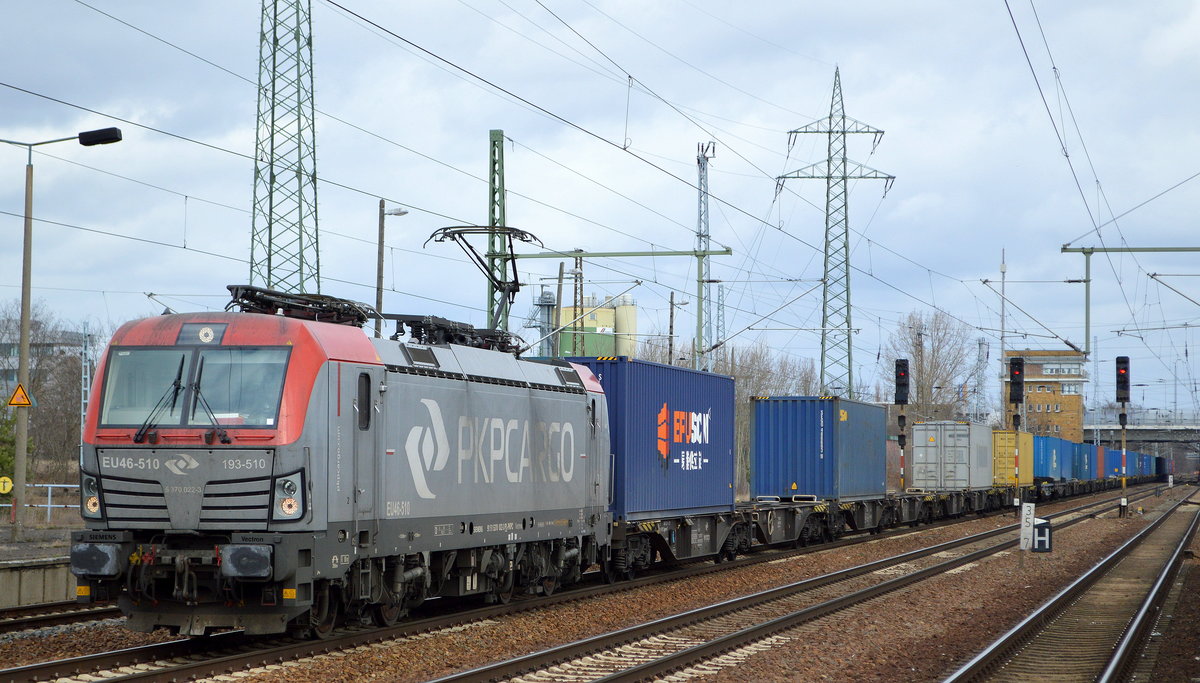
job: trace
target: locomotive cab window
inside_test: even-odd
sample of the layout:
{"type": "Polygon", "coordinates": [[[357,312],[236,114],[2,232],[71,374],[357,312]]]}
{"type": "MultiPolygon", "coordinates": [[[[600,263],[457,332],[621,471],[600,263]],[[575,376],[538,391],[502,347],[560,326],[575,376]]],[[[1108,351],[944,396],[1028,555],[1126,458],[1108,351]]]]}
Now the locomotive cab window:
{"type": "Polygon", "coordinates": [[[181,349],[177,347],[113,347],[107,360],[99,422],[101,426],[126,426],[143,424],[152,427],[221,426],[274,428],[277,424],[290,349],[275,347],[202,347],[181,349]]]}

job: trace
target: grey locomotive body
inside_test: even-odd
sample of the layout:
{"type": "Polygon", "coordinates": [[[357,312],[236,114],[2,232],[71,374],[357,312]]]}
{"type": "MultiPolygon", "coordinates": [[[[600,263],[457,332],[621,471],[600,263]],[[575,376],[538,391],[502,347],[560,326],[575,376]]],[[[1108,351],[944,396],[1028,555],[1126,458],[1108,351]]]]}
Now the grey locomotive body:
{"type": "Polygon", "coordinates": [[[345,619],[368,618],[388,625],[428,597],[479,594],[489,601],[505,601],[518,592],[551,592],[606,555],[610,532],[608,432],[604,396],[587,369],[519,360],[509,353],[449,344],[420,344],[368,339],[356,326],[247,313],[172,315],[130,323],[117,332],[98,373],[81,464],[86,530],[75,534],[71,556],[81,601],[116,599],[137,631],[164,626],[194,636],[230,626],[258,633],[306,630],[320,637],[345,619]]]}

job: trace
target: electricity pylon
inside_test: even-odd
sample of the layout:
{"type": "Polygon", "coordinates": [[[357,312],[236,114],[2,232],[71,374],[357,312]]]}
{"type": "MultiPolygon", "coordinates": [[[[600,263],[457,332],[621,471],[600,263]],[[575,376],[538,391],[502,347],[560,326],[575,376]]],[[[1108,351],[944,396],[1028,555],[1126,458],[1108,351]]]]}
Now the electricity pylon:
{"type": "Polygon", "coordinates": [[[873,149],[883,135],[882,131],[845,115],[839,69],[835,69],[832,101],[829,116],[789,132],[789,146],[800,133],[817,133],[827,135],[827,159],[777,178],[778,188],[787,179],[824,179],[827,183],[820,377],[821,394],[855,397],[852,356],[852,333],[847,181],[851,179],[885,179],[885,195],[895,177],[846,159],[846,134],[867,133],[873,135],[873,149]]]}
{"type": "Polygon", "coordinates": [[[312,51],[311,0],[263,0],[260,34],[258,99],[251,249],[250,283],[292,293],[320,293],[319,248],[317,217],[312,51]]]}

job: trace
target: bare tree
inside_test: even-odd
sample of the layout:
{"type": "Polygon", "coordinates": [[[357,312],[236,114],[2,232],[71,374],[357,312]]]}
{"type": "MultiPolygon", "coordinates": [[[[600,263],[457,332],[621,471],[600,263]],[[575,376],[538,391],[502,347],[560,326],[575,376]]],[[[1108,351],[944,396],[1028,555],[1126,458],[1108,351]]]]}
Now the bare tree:
{"type": "MultiPolygon", "coordinates": [[[[31,350],[30,379],[25,389],[37,401],[34,407],[21,409],[29,411],[28,477],[30,482],[53,483],[67,483],[76,481],[80,430],[81,385],[83,368],[84,335],[61,322],[39,302],[34,304],[31,314],[30,346],[31,350]]],[[[0,350],[9,351],[0,355],[0,401],[6,400],[14,391],[18,356],[20,305],[16,300],[0,305],[0,350]]],[[[4,439],[0,434],[0,464],[12,461],[14,445],[11,435],[4,439]]],[[[14,419],[13,408],[6,408],[5,420],[10,422],[14,419]]],[[[11,474],[11,463],[4,473],[11,474]]]]}
{"type": "Polygon", "coordinates": [[[910,366],[910,398],[907,412],[911,419],[923,420],[940,419],[955,419],[967,414],[970,403],[971,380],[978,361],[971,338],[971,329],[940,311],[924,313],[914,311],[907,315],[890,337],[885,354],[885,376],[890,376],[896,359],[908,358],[910,366]]]}

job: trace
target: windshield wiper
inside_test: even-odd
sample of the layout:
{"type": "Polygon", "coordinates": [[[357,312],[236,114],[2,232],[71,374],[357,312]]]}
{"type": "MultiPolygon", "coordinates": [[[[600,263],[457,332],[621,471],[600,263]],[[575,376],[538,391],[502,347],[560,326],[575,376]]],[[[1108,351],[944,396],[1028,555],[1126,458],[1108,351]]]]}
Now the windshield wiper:
{"type": "Polygon", "coordinates": [[[214,433],[219,437],[220,443],[231,445],[232,441],[225,429],[218,424],[215,414],[201,392],[200,385],[203,374],[205,358],[201,356],[195,380],[190,386],[194,397],[191,414],[188,421],[193,421],[197,405],[201,405],[213,425],[214,429],[205,434],[205,442],[211,445],[214,433]]]}
{"type": "Polygon", "coordinates": [[[178,369],[174,380],[157,402],[146,419],[133,437],[133,443],[143,443],[150,429],[157,426],[156,421],[167,404],[167,397],[170,396],[170,407],[173,412],[176,405],[179,394],[182,389],[181,382],[185,356],[181,355],[178,369]]]}

